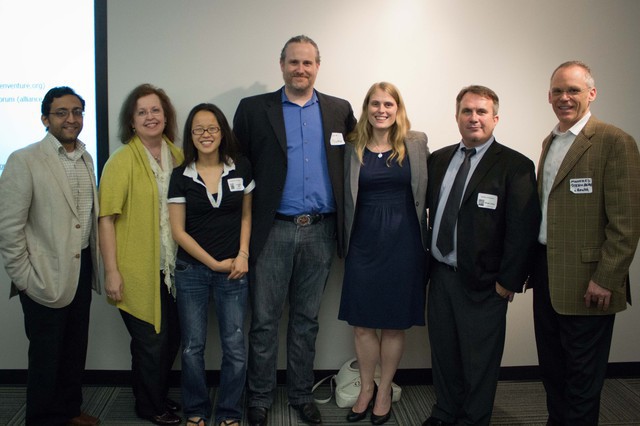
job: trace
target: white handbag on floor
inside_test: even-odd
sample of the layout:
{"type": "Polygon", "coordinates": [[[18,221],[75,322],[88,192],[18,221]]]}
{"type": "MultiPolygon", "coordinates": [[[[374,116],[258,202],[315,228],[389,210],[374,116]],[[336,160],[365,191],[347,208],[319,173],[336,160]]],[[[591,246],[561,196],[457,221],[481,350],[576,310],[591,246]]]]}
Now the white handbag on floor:
{"type": "MultiPolygon", "coordinates": [[[[359,395],[361,385],[359,369],[358,363],[356,358],[352,358],[343,364],[339,371],[336,375],[328,376],[324,378],[314,385],[313,390],[323,383],[327,380],[331,380],[331,391],[333,394],[333,382],[335,382],[335,397],[337,406],[341,408],[353,407],[359,395]]],[[[392,388],[393,392],[392,399],[393,402],[398,402],[401,397],[401,387],[392,382],[392,388]]],[[[374,375],[374,380],[378,385],[380,381],[380,369],[377,365],[374,375]]],[[[314,401],[317,403],[327,403],[331,398],[331,394],[327,399],[314,401]]]]}

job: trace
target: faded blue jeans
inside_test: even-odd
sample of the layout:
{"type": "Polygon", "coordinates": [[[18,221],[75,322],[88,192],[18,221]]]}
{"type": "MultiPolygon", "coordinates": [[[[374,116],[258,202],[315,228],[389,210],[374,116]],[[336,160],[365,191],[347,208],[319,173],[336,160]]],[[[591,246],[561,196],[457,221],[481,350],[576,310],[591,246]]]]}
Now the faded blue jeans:
{"type": "Polygon", "coordinates": [[[212,412],[212,406],[206,382],[204,355],[207,333],[209,302],[212,295],[217,315],[222,351],[222,362],[220,376],[220,385],[215,412],[215,425],[226,419],[242,420],[242,394],[244,389],[246,374],[246,354],[243,328],[248,298],[248,280],[246,276],[237,280],[229,280],[226,273],[215,272],[203,265],[194,265],[178,260],[176,264],[176,295],[182,335],[182,388],[183,410],[186,417],[199,417],[210,419],[212,412]]]}
{"type": "Polygon", "coordinates": [[[251,271],[250,295],[252,310],[251,328],[249,335],[248,406],[270,408],[273,401],[273,393],[275,389],[278,347],[278,328],[287,299],[289,303],[289,316],[287,332],[287,388],[289,404],[296,405],[313,401],[312,388],[314,381],[313,370],[320,304],[328,276],[335,245],[335,217],[330,217],[315,224],[304,227],[285,221],[275,220],[264,248],[258,255],[255,266],[251,271]]]}

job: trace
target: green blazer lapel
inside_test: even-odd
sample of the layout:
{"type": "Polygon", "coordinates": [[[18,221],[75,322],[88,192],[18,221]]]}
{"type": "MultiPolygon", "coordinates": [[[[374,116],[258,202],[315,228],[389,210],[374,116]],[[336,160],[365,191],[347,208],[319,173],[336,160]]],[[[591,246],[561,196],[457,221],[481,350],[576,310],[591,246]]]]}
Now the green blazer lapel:
{"type": "Polygon", "coordinates": [[[558,172],[551,188],[552,191],[561,183],[587,150],[591,147],[592,144],[590,139],[593,134],[593,130],[592,126],[589,126],[591,119],[585,127],[576,137],[573,143],[567,153],[558,170],[558,172]]]}
{"type": "Polygon", "coordinates": [[[544,165],[549,149],[554,138],[554,134],[550,133],[544,140],[542,146],[542,152],[539,161],[538,166],[537,185],[538,193],[540,197],[542,196],[543,188],[544,165]]]}

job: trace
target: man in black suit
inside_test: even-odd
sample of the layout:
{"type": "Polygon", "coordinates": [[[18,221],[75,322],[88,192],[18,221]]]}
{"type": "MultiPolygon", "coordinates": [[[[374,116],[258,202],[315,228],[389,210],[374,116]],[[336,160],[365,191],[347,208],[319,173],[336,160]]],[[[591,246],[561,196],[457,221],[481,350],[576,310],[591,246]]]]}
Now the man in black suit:
{"type": "Polygon", "coordinates": [[[313,89],[320,62],[319,50],[315,42],[306,36],[295,36],[287,42],[281,52],[280,65],[285,85],[275,92],[246,98],[239,103],[234,119],[234,131],[251,163],[256,186],[253,197],[252,228],[250,265],[252,318],[249,336],[249,353],[247,382],[249,424],[265,425],[276,385],[278,325],[288,299],[289,315],[287,342],[287,386],[289,403],[299,411],[302,420],[314,424],[321,424],[321,416],[315,404],[311,390],[314,380],[313,369],[320,303],[332,260],[337,234],[338,250],[342,248],[343,226],[343,162],[345,137],[354,127],[356,121],[348,101],[319,93],[313,89]]]}
{"type": "Polygon", "coordinates": [[[498,120],[499,99],[493,90],[482,86],[469,86],[461,90],[456,99],[456,118],[462,138],[461,142],[434,152],[428,160],[428,207],[431,256],[428,304],[428,328],[431,344],[433,376],[437,399],[431,414],[422,426],[462,423],[488,426],[491,416],[505,337],[507,303],[512,300],[515,292],[521,292],[527,277],[529,256],[536,239],[540,216],[533,162],[521,154],[498,143],[492,134],[498,120]]]}

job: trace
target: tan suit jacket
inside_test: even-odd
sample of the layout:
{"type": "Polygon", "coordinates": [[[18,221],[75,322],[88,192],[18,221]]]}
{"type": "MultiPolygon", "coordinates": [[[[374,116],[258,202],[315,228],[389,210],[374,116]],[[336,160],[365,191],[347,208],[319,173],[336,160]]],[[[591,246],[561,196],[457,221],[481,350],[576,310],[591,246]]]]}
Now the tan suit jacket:
{"type": "MultiPolygon", "coordinates": [[[[424,132],[409,131],[405,140],[406,153],[409,159],[411,172],[411,183],[416,213],[420,226],[423,245],[427,250],[426,237],[426,195],[428,174],[427,173],[427,160],[429,153],[427,136],[424,132]]],[[[361,164],[355,151],[353,144],[347,142],[345,150],[345,218],[344,253],[346,257],[354,219],[358,193],[358,186],[361,164]]]]}
{"type": "MultiPolygon", "coordinates": [[[[8,274],[12,281],[12,295],[16,295],[15,289],[25,292],[35,302],[53,308],[60,308],[68,305],[75,296],[80,271],[81,235],[80,224],[75,201],[65,172],[51,141],[54,136],[47,134],[43,140],[14,152],[9,158],[0,179],[0,198],[2,205],[0,212],[0,251],[8,274]]],[[[91,156],[85,152],[83,159],[92,177],[93,195],[92,227],[90,241],[93,266],[92,288],[100,293],[99,280],[100,269],[97,234],[98,199],[91,156]]]]}
{"type": "MultiPolygon", "coordinates": [[[[629,267],[634,255],[640,234],[640,155],[635,140],[620,129],[591,117],[574,141],[561,164],[549,195],[547,211],[547,249],[549,288],[552,305],[558,314],[573,315],[587,315],[610,314],[624,310],[630,301],[629,286],[629,267]],[[608,311],[585,307],[584,297],[590,279],[613,293],[608,311]],[[577,179],[591,178],[591,193],[573,193],[571,184],[573,180],[575,190],[577,179]]],[[[544,141],[538,169],[538,191],[542,195],[542,181],[544,162],[553,138],[552,133],[544,141]]]]}

